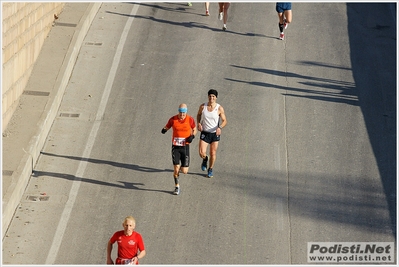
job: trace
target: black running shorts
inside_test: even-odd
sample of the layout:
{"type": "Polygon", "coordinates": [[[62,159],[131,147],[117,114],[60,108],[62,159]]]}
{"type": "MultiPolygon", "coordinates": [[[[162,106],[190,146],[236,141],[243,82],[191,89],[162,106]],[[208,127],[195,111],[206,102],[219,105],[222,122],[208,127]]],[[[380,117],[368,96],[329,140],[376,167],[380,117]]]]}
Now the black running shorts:
{"type": "Polygon", "coordinates": [[[189,145],[184,145],[186,146],[172,146],[172,159],[173,165],[181,165],[181,167],[189,167],[189,163],[190,155],[189,150],[190,152],[189,145]]]}
{"type": "Polygon", "coordinates": [[[204,141],[209,144],[213,142],[221,141],[220,140],[220,135],[218,136],[217,137],[216,132],[212,133],[207,132],[203,131],[202,130],[200,137],[200,139],[204,141]]]}

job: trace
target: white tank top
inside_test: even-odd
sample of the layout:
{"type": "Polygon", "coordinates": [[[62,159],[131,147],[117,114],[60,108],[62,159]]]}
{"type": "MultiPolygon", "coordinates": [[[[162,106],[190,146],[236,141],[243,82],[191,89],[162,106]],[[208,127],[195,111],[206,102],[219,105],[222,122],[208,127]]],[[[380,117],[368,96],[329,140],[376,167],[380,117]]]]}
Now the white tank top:
{"type": "Polygon", "coordinates": [[[219,112],[218,112],[220,104],[216,104],[216,105],[212,112],[209,112],[207,108],[207,103],[205,103],[204,106],[202,113],[201,120],[202,127],[204,132],[216,132],[217,129],[219,125],[219,112]]]}

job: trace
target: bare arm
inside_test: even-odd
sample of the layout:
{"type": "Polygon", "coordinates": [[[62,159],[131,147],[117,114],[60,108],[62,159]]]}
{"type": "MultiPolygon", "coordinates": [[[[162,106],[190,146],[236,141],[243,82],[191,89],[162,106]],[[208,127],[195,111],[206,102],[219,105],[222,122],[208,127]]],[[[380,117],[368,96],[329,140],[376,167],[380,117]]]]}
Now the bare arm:
{"type": "Polygon", "coordinates": [[[219,108],[219,115],[222,120],[222,124],[220,124],[220,128],[223,128],[227,125],[227,121],[226,116],[224,110],[224,109],[221,105],[219,108]]]}
{"type": "Polygon", "coordinates": [[[107,245],[107,264],[114,264],[114,262],[112,260],[111,255],[113,244],[109,241],[107,245]]]}
{"type": "Polygon", "coordinates": [[[200,122],[201,120],[202,115],[202,111],[204,107],[204,104],[202,104],[202,106],[201,104],[197,113],[197,127],[198,131],[202,131],[202,126],[200,122]]]}
{"type": "Polygon", "coordinates": [[[220,135],[221,133],[221,128],[224,128],[226,126],[227,122],[226,116],[225,115],[224,108],[221,106],[219,106],[219,115],[222,120],[222,122],[219,126],[216,131],[216,135],[220,135]]]}
{"type": "Polygon", "coordinates": [[[144,249],[142,252],[141,250],[137,257],[140,259],[144,258],[146,254],[146,252],[144,249]]]}
{"type": "Polygon", "coordinates": [[[146,254],[146,251],[144,250],[142,251],[140,251],[137,255],[137,256],[133,258],[133,264],[137,264],[137,261],[140,259],[144,258],[146,254]]]}

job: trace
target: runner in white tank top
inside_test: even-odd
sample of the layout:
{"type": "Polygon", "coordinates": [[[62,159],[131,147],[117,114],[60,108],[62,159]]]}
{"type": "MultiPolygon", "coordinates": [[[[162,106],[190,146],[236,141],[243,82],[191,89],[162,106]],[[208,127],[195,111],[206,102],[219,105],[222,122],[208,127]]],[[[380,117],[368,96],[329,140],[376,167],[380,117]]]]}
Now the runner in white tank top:
{"type": "Polygon", "coordinates": [[[202,120],[201,122],[203,131],[212,133],[216,132],[217,129],[219,125],[219,104],[216,104],[215,108],[211,111],[208,111],[208,108],[207,103],[204,103],[204,107],[202,113],[202,117],[201,115],[202,120]]]}
{"type": "Polygon", "coordinates": [[[197,115],[197,123],[198,131],[200,131],[199,152],[200,156],[203,160],[201,167],[203,171],[206,171],[208,162],[207,150],[208,144],[210,144],[209,159],[209,164],[208,173],[207,177],[212,178],[213,176],[213,168],[216,158],[216,153],[220,139],[221,129],[227,124],[227,120],[225,115],[224,108],[216,102],[218,96],[218,92],[214,89],[208,90],[208,102],[200,105],[197,115]]]}

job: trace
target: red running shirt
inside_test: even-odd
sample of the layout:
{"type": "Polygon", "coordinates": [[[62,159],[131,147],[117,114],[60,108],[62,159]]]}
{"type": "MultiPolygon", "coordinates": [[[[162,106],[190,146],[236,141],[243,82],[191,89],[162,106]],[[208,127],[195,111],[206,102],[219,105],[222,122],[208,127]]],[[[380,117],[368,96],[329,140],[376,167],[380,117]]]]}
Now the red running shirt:
{"type": "Polygon", "coordinates": [[[117,232],[116,231],[112,237],[111,237],[110,241],[113,245],[113,243],[117,242],[118,246],[118,257],[125,259],[131,259],[137,255],[139,249],[139,251],[141,251],[145,250],[144,242],[143,241],[142,236],[138,233],[134,231],[131,236],[127,236],[125,235],[123,230],[117,232]]]}

